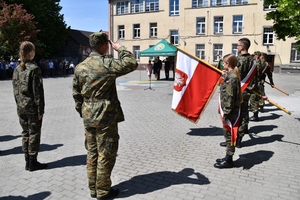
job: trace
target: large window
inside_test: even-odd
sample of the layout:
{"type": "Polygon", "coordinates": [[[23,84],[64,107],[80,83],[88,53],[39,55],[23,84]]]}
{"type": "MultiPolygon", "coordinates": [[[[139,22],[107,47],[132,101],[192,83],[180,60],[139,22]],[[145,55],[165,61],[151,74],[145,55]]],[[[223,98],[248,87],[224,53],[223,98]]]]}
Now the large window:
{"type": "Polygon", "coordinates": [[[197,17],[196,20],[196,30],[197,34],[205,34],[205,17],[197,17]]]}
{"type": "Polygon", "coordinates": [[[175,45],[178,45],[179,43],[179,41],[178,30],[171,30],[170,33],[170,39],[171,41],[170,42],[175,45]]]}
{"type": "Polygon", "coordinates": [[[205,44],[196,44],[196,56],[203,60],[205,59],[205,44]]]}
{"type": "Polygon", "coordinates": [[[243,16],[241,15],[236,15],[234,16],[233,17],[233,33],[242,33],[243,25],[243,16]]]}
{"type": "Polygon", "coordinates": [[[235,5],[248,4],[248,0],[230,0],[230,5],[235,5]]]}
{"type": "Polygon", "coordinates": [[[214,44],[213,47],[213,60],[214,62],[218,62],[219,60],[219,56],[222,56],[223,54],[223,44],[214,44]]]}
{"type": "Polygon", "coordinates": [[[131,0],[131,13],[136,13],[143,12],[143,0],[131,0]]]}
{"type": "Polygon", "coordinates": [[[214,34],[218,34],[223,33],[223,16],[218,16],[214,17],[214,34]]]}
{"type": "Polygon", "coordinates": [[[128,13],[128,1],[124,2],[118,2],[116,7],[117,11],[117,13],[116,11],[117,15],[126,14],[128,13]]]}
{"type": "Polygon", "coordinates": [[[139,60],[140,58],[139,54],[140,50],[140,46],[133,46],[133,54],[136,60],[139,60]]]}
{"type": "Polygon", "coordinates": [[[192,8],[207,7],[208,7],[208,0],[192,0],[192,8]]]}
{"type": "Polygon", "coordinates": [[[177,15],[179,15],[179,0],[169,0],[170,4],[170,16],[177,15]]]}
{"type": "Polygon", "coordinates": [[[133,27],[133,38],[140,38],[140,24],[134,24],[133,27]]]}
{"type": "Polygon", "coordinates": [[[237,45],[239,44],[232,44],[232,54],[235,54],[233,55],[238,56],[238,52],[237,45]]]}
{"type": "Polygon", "coordinates": [[[125,37],[125,29],[124,25],[120,25],[119,27],[118,25],[118,39],[124,39],[125,37]]]}
{"type": "Polygon", "coordinates": [[[263,30],[263,44],[265,45],[269,45],[274,43],[274,35],[273,28],[265,27],[263,30]]]}
{"type": "Polygon", "coordinates": [[[150,37],[157,37],[157,23],[150,23],[150,37]]]}
{"type": "Polygon", "coordinates": [[[265,5],[265,0],[264,1],[264,10],[269,10],[276,9],[277,6],[275,5],[271,5],[273,4],[269,5],[265,5]]]}
{"type": "Polygon", "coordinates": [[[159,11],[159,0],[146,0],[145,3],[146,3],[145,5],[146,7],[146,11],[159,11]]]}
{"type": "Polygon", "coordinates": [[[292,43],[291,48],[291,62],[300,62],[300,50],[299,52],[296,48],[296,44],[294,43],[292,43]]]}
{"type": "Polygon", "coordinates": [[[227,0],[211,0],[211,6],[222,6],[227,5],[227,0]]]}

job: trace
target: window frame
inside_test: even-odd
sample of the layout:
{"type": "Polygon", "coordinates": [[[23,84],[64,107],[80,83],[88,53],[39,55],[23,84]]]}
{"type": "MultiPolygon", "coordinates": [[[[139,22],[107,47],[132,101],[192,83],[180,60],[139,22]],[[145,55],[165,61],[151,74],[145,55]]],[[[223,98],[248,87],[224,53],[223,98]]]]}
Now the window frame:
{"type": "Polygon", "coordinates": [[[126,1],[122,2],[117,2],[116,7],[116,15],[121,15],[130,13],[129,12],[129,1],[126,1]]]}
{"type": "Polygon", "coordinates": [[[296,43],[292,43],[291,46],[290,62],[293,63],[300,63],[300,55],[300,51],[296,49],[296,43]],[[297,59],[298,57],[299,59],[297,59]]]}
{"type": "Polygon", "coordinates": [[[233,18],[232,31],[233,34],[242,34],[243,32],[243,15],[233,15],[233,18]],[[235,17],[241,17],[241,19],[235,19],[235,17]],[[241,31],[239,31],[239,27],[240,27],[241,31]],[[236,26],[235,24],[236,22],[236,26]]]}
{"type": "Polygon", "coordinates": [[[171,30],[170,31],[170,43],[172,43],[174,45],[179,45],[179,34],[178,30],[173,29],[171,30]],[[175,33],[176,31],[176,34],[172,34],[172,32],[175,33]],[[177,40],[177,44],[176,42],[177,40]]]}
{"type": "Polygon", "coordinates": [[[152,38],[157,38],[157,30],[158,32],[157,23],[155,22],[149,24],[149,30],[150,28],[149,33],[149,37],[152,38]]]}
{"type": "Polygon", "coordinates": [[[263,27],[263,45],[265,46],[269,45],[273,45],[274,43],[274,36],[275,38],[274,32],[272,27],[263,27]],[[272,32],[268,32],[265,30],[270,29],[272,30],[272,32]],[[271,40],[272,42],[269,41],[271,40]]]}
{"type": "Polygon", "coordinates": [[[224,17],[222,16],[214,16],[214,34],[223,34],[224,28],[224,17]],[[218,17],[219,18],[221,19],[222,17],[222,21],[217,21],[218,17]]]}
{"type": "Polygon", "coordinates": [[[205,44],[196,44],[195,47],[195,55],[199,58],[203,60],[205,59],[205,44]],[[201,48],[202,47],[204,48],[201,48]]]}
{"type": "Polygon", "coordinates": [[[133,24],[133,39],[139,39],[140,37],[140,30],[141,32],[140,28],[140,24],[133,24]]]}
{"type": "Polygon", "coordinates": [[[206,32],[206,17],[196,17],[196,34],[199,35],[204,35],[206,32]],[[200,21],[203,20],[205,21],[200,21]]]}
{"type": "Polygon", "coordinates": [[[169,0],[169,15],[172,16],[178,16],[180,13],[179,0],[169,0]]]}
{"type": "Polygon", "coordinates": [[[213,44],[213,60],[214,62],[218,62],[219,60],[219,56],[223,56],[223,44],[217,43],[215,44],[213,44]],[[217,48],[216,48],[217,46],[221,46],[217,48]]]}
{"type": "Polygon", "coordinates": [[[125,39],[125,25],[118,25],[118,39],[122,39],[120,40],[125,39]],[[123,37],[121,37],[122,34],[123,37]]]}

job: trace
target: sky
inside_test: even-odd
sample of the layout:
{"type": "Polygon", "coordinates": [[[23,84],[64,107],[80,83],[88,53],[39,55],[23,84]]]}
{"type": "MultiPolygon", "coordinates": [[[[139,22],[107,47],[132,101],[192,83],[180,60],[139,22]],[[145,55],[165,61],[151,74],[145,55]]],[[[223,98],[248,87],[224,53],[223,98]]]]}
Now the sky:
{"type": "Polygon", "coordinates": [[[100,31],[101,28],[104,31],[108,31],[108,0],[60,0],[59,4],[62,8],[59,14],[63,14],[65,23],[73,29],[86,31],[95,32],[100,31]]]}

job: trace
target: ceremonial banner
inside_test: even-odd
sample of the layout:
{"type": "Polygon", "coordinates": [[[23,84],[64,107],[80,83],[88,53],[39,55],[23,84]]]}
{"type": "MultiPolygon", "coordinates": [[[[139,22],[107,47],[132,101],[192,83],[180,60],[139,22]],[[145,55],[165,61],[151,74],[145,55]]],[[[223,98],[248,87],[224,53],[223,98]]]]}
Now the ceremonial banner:
{"type": "Polygon", "coordinates": [[[178,48],[175,74],[173,95],[172,104],[172,109],[179,114],[187,118],[193,122],[196,123],[204,111],[216,88],[221,74],[220,70],[202,61],[198,58],[191,55],[178,48]]]}
{"type": "MultiPolygon", "coordinates": [[[[236,141],[238,132],[238,128],[240,123],[240,108],[238,114],[236,121],[235,119],[235,121],[233,125],[232,124],[229,120],[225,120],[225,122],[223,123],[223,127],[228,131],[231,133],[231,146],[236,146],[236,141]]],[[[221,120],[222,122],[224,121],[222,120],[224,115],[224,113],[221,107],[221,101],[219,97],[219,108],[221,120]]]]}
{"type": "Polygon", "coordinates": [[[245,91],[245,90],[248,86],[252,80],[255,75],[256,75],[257,69],[256,62],[254,61],[252,66],[246,77],[242,80],[241,81],[241,88],[242,92],[245,91]]]}

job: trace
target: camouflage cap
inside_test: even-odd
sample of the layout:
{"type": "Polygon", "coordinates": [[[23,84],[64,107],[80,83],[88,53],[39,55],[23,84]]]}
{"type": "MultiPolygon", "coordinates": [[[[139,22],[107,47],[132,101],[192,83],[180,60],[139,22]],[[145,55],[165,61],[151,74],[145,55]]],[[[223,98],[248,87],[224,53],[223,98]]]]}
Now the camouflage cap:
{"type": "Polygon", "coordinates": [[[261,57],[262,55],[265,59],[267,56],[267,54],[262,52],[261,53],[261,57]]]}
{"type": "Polygon", "coordinates": [[[92,33],[89,37],[89,42],[91,47],[95,47],[98,44],[102,44],[109,41],[108,38],[107,34],[104,32],[101,31],[101,30],[98,32],[92,33]]]}
{"type": "Polygon", "coordinates": [[[261,52],[260,51],[256,51],[255,50],[254,55],[256,55],[260,56],[261,54],[261,52]]]}

